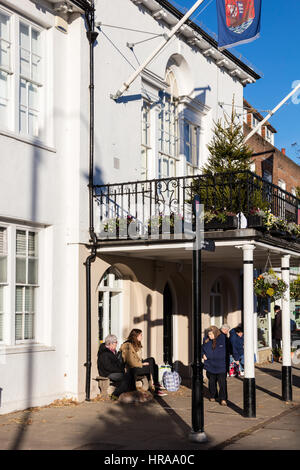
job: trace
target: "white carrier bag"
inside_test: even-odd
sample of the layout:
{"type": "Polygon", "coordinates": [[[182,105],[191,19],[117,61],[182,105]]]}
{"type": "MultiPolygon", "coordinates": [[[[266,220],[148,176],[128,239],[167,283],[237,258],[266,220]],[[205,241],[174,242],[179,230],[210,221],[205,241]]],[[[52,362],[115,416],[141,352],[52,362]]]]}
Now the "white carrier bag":
{"type": "Polygon", "coordinates": [[[166,364],[162,365],[159,365],[159,369],[158,380],[161,385],[163,385],[163,376],[164,372],[171,372],[172,369],[170,365],[166,364]]]}

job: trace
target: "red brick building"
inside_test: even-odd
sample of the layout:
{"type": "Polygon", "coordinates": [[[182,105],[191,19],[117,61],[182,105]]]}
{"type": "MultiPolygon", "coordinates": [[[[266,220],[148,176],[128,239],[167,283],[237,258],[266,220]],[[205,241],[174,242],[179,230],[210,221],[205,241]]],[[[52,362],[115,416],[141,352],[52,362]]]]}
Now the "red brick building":
{"type": "MultiPolygon", "coordinates": [[[[285,149],[278,150],[275,146],[275,135],[277,132],[269,122],[266,122],[259,132],[252,136],[247,142],[252,149],[254,154],[252,171],[274,184],[291,193],[296,195],[296,188],[300,186],[300,166],[286,155],[285,149]]],[[[244,99],[244,134],[248,135],[257,124],[265,118],[244,99]]]]}

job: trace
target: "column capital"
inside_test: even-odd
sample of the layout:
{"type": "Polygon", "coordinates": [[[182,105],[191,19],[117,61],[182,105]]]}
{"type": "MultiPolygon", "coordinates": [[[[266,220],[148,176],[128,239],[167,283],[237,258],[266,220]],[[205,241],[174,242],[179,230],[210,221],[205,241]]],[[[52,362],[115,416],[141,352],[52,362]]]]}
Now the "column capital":
{"type": "Polygon", "coordinates": [[[254,244],[248,244],[244,245],[236,245],[235,248],[240,249],[242,249],[244,251],[250,251],[250,250],[254,251],[255,247],[256,248],[254,244]]]}
{"type": "Polygon", "coordinates": [[[281,258],[281,268],[289,268],[290,266],[290,257],[291,257],[288,253],[287,255],[283,255],[281,258]]]}

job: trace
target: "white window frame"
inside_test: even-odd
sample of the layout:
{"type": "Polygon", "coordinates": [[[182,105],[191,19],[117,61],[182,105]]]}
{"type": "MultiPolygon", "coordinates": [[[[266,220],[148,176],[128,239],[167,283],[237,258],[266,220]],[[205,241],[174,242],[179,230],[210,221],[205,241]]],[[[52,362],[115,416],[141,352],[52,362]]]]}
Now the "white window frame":
{"type": "Polygon", "coordinates": [[[15,304],[15,325],[16,321],[17,315],[22,315],[22,339],[16,339],[16,327],[15,330],[15,344],[36,343],[36,322],[37,312],[36,314],[37,306],[38,288],[40,287],[39,282],[35,283],[29,283],[28,280],[29,270],[28,266],[29,264],[29,260],[32,259],[37,261],[37,279],[39,279],[39,244],[38,231],[35,229],[31,229],[27,227],[16,227],[16,236],[18,231],[25,231],[26,237],[26,251],[25,255],[19,255],[15,251],[15,260],[17,263],[17,258],[21,259],[25,259],[26,267],[26,282],[17,282],[17,278],[15,284],[15,295],[16,297],[17,288],[22,288],[22,312],[17,312],[15,304]],[[29,233],[33,233],[37,234],[36,247],[37,245],[37,256],[30,256],[28,252],[28,239],[29,233]],[[25,320],[26,314],[32,313],[33,317],[33,337],[26,339],[25,336],[25,320]],[[32,312],[26,312],[25,302],[25,294],[27,288],[32,289],[33,291],[33,302],[34,308],[32,312]]]}
{"type": "Polygon", "coordinates": [[[184,118],[183,129],[183,151],[185,156],[186,162],[186,172],[187,176],[192,176],[196,174],[199,167],[199,158],[200,136],[200,130],[199,126],[185,119],[184,118]],[[188,126],[189,132],[189,139],[187,143],[186,138],[185,132],[186,126],[188,126]],[[186,147],[189,146],[191,158],[188,160],[186,153],[186,147]]]}
{"type": "MultiPolygon", "coordinates": [[[[12,134],[23,140],[35,143],[42,143],[46,138],[46,132],[44,129],[46,106],[46,55],[45,32],[44,28],[19,14],[1,5],[0,12],[10,17],[10,43],[11,47],[10,68],[4,72],[9,74],[9,94],[8,98],[9,104],[7,126],[1,126],[0,131],[4,133],[8,132],[9,137],[12,134]],[[37,81],[32,78],[21,75],[20,66],[20,27],[21,23],[29,27],[30,35],[30,43],[31,41],[31,34],[32,28],[40,34],[40,56],[42,62],[40,66],[40,79],[37,81]],[[38,88],[39,101],[38,110],[38,134],[34,135],[27,132],[23,133],[20,127],[20,79],[26,80],[27,98],[28,101],[28,83],[38,88]]],[[[27,119],[29,110],[29,104],[27,101],[27,119]]],[[[30,45],[30,58],[32,58],[32,51],[30,45]]],[[[27,130],[28,132],[28,118],[27,120],[27,130]]]]}
{"type": "Polygon", "coordinates": [[[159,142],[158,149],[158,177],[163,178],[176,177],[177,169],[176,169],[178,160],[179,162],[178,153],[179,136],[178,115],[178,102],[170,94],[163,92],[162,101],[161,99],[158,121],[158,138],[159,142]],[[167,171],[163,171],[166,167],[167,171]]]}
{"type": "MultiPolygon", "coordinates": [[[[120,342],[122,337],[123,325],[123,294],[124,296],[123,279],[120,274],[118,281],[119,286],[114,287],[116,273],[109,268],[107,276],[108,282],[107,286],[104,285],[104,277],[107,271],[103,275],[100,283],[98,289],[98,297],[100,292],[103,294],[102,300],[103,304],[103,336],[102,340],[104,343],[105,337],[109,334],[115,334],[120,342]],[[118,316],[118,331],[110,331],[109,326],[111,319],[111,298],[112,294],[118,294],[118,299],[117,297],[119,315],[118,316]]],[[[98,332],[98,338],[99,336],[99,330],[98,332]]],[[[98,314],[99,317],[99,311],[98,314]]]]}
{"type": "Polygon", "coordinates": [[[0,63],[0,72],[6,75],[7,81],[7,96],[3,100],[7,102],[6,111],[7,116],[6,123],[2,123],[2,126],[4,126],[4,129],[11,130],[12,128],[12,116],[13,96],[12,77],[13,73],[12,66],[13,44],[12,41],[12,17],[11,13],[6,10],[7,9],[0,8],[0,13],[4,16],[8,17],[9,21],[8,20],[9,34],[8,40],[0,37],[0,47],[2,47],[2,42],[8,43],[9,57],[8,62],[9,62],[8,66],[2,65],[0,63]]]}
{"type": "Polygon", "coordinates": [[[151,151],[151,104],[147,100],[143,100],[142,109],[142,128],[141,151],[141,180],[147,180],[149,176],[149,172],[150,160],[149,155],[151,151]]]}
{"type": "Polygon", "coordinates": [[[215,299],[216,297],[220,298],[220,310],[221,316],[220,314],[221,322],[219,326],[220,328],[224,322],[223,298],[222,291],[221,281],[217,279],[213,284],[211,288],[210,295],[210,307],[211,305],[211,300],[213,300],[213,312],[210,311],[210,318],[211,324],[217,326],[215,320],[217,318],[215,315],[215,299]],[[212,292],[213,288],[215,285],[219,285],[219,292],[212,292]]]}
{"type": "Polygon", "coordinates": [[[5,225],[0,223],[0,228],[5,230],[6,235],[5,246],[3,252],[0,253],[0,256],[6,258],[6,280],[2,280],[2,282],[0,278],[0,288],[3,289],[3,309],[0,313],[2,317],[2,333],[0,336],[0,344],[4,344],[5,342],[5,338],[6,334],[5,330],[7,319],[7,303],[6,299],[7,295],[8,277],[8,229],[5,225]]]}
{"type": "MultiPolygon", "coordinates": [[[[43,257],[41,253],[44,247],[45,241],[42,235],[44,231],[39,228],[29,225],[22,225],[0,221],[0,227],[7,228],[7,282],[0,284],[5,286],[4,293],[4,307],[5,311],[3,331],[3,341],[0,342],[0,347],[4,346],[7,351],[7,347],[15,347],[38,344],[46,344],[41,340],[48,335],[43,334],[43,323],[46,319],[42,315],[42,310],[46,312],[47,306],[41,304],[41,296],[46,294],[46,292],[40,292],[42,288],[40,280],[41,276],[40,271],[41,261],[44,263],[43,257]],[[38,283],[29,285],[35,288],[35,292],[34,331],[34,338],[30,339],[24,339],[16,340],[16,332],[15,328],[16,322],[16,288],[22,284],[16,282],[16,236],[17,230],[22,230],[37,233],[38,257],[38,283]]],[[[51,300],[52,286],[49,284],[49,303],[51,300]]]]}

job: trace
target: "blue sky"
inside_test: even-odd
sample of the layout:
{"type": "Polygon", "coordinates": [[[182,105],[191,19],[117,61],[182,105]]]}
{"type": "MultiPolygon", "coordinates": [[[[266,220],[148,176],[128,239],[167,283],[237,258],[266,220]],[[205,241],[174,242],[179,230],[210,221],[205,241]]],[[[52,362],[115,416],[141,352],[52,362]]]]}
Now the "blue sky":
{"type": "MultiPolygon", "coordinates": [[[[257,72],[263,74],[262,78],[254,84],[247,85],[244,91],[244,97],[266,117],[267,113],[263,111],[273,109],[292,89],[293,82],[300,79],[300,29],[299,25],[300,11],[300,0],[262,0],[262,17],[260,38],[248,44],[241,45],[229,50],[235,54],[239,53],[251,63],[257,72]]],[[[275,137],[275,146],[280,149],[285,148],[288,156],[300,165],[300,90],[295,94],[294,102],[290,99],[269,121],[278,132],[275,137]]],[[[213,34],[218,32],[216,8],[216,0],[205,0],[192,17],[197,22],[202,22],[213,34]]],[[[190,8],[197,0],[168,0],[177,7],[190,8]]]]}

